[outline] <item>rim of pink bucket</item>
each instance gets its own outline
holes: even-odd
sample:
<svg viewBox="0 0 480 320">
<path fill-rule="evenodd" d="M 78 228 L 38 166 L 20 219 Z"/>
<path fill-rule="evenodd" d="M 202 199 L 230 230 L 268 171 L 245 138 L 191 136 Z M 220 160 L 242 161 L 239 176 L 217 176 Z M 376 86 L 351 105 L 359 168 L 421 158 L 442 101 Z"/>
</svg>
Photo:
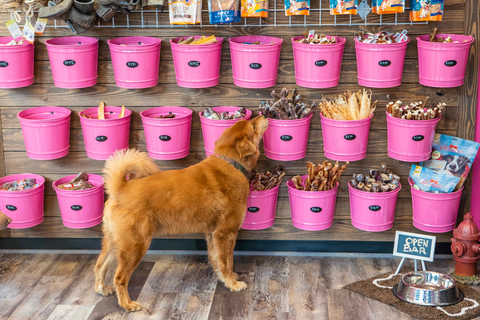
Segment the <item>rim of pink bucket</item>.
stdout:
<svg viewBox="0 0 480 320">
<path fill-rule="evenodd" d="M 252 197 L 257 197 L 261 198 L 266 197 L 273 195 L 278 192 L 280 185 L 278 185 L 275 187 L 270 189 L 257 191 L 251 190 L 250 191 L 249 198 Z M 252 189 L 252 186 L 251 187 Z"/>
<path fill-rule="evenodd" d="M 301 36 L 300 36 L 298 37 L 291 38 L 292 44 L 295 48 L 295 46 L 307 48 L 319 48 L 319 49 L 335 47 L 342 46 L 344 46 L 346 42 L 346 38 L 335 36 L 326 36 L 327 39 L 335 38 L 337 42 L 333 44 L 320 45 L 313 45 L 304 43 L 300 43 L 295 40 L 303 39 L 305 37 Z"/>
<path fill-rule="evenodd" d="M 155 46 L 160 45 L 162 40 L 159 38 L 151 37 L 137 36 L 139 37 L 133 36 L 135 37 L 121 37 L 107 40 L 108 46 L 117 49 L 123 49 L 123 50 L 135 48 L 136 49 Z M 140 40 L 141 44 L 137 44 Z"/>
<path fill-rule="evenodd" d="M 331 124 L 329 125 L 339 124 L 343 124 L 345 125 L 341 127 L 350 127 L 353 125 L 358 124 L 358 126 L 363 126 L 366 122 L 370 123 L 374 115 L 374 113 L 373 113 L 367 118 L 365 118 L 357 120 L 341 120 L 331 119 L 323 116 L 321 112 L 320 111 L 321 123 Z"/>
<path fill-rule="evenodd" d="M 191 109 L 185 107 L 173 106 L 159 106 L 161 107 L 156 107 L 145 110 L 139 113 L 142 119 L 147 119 L 155 121 L 164 122 L 186 118 L 192 116 L 193 112 Z M 158 119 L 153 118 L 160 115 L 168 115 L 171 110 L 175 114 L 175 118 Z"/>
<path fill-rule="evenodd" d="M 71 37 L 62 37 L 45 40 L 45 44 L 49 47 L 61 47 L 70 48 L 82 46 L 84 47 L 87 46 L 98 45 L 99 39 L 98 39 L 91 37 L 73 36 L 69 36 Z M 78 42 L 82 43 L 79 46 Z M 66 40 L 66 43 L 63 42 Z"/>
<path fill-rule="evenodd" d="M 450 36 L 450 38 L 451 36 L 453 41 L 461 41 L 457 43 L 446 43 L 430 42 L 429 39 L 430 35 L 422 35 L 417 37 L 417 46 L 443 47 L 465 45 L 466 45 L 470 46 L 473 42 L 474 40 L 473 36 L 469 35 L 451 34 L 437 34 L 437 36 L 440 36 L 444 38 L 444 39 Z M 464 42 L 462 41 L 467 40 L 469 41 Z"/>
<path fill-rule="evenodd" d="M 407 123 L 409 127 L 417 127 L 417 125 L 421 123 L 424 124 L 432 124 L 437 123 L 441 120 L 443 115 L 441 113 L 439 117 L 433 119 L 425 120 L 408 120 L 394 117 L 387 112 L 386 110 L 387 122 L 391 122 L 397 124 L 402 124 L 402 126 L 407 126 Z"/>
<path fill-rule="evenodd" d="M 176 38 L 170 39 L 170 42 L 171 46 L 180 47 L 193 47 L 191 48 L 197 47 L 195 48 L 202 47 L 211 47 L 217 45 L 222 44 L 224 39 L 221 37 L 216 37 L 214 38 L 218 41 L 214 43 L 204 44 L 194 45 L 180 44 L 176 43 L 181 39 L 185 39 L 185 37 L 180 37 Z M 197 35 L 199 36 L 194 36 L 193 35 L 194 39 L 198 39 L 202 37 L 201 35 Z"/>
<path fill-rule="evenodd" d="M 285 120 L 268 118 L 269 125 L 282 127 L 286 127 L 297 126 L 303 125 L 310 121 L 313 116 L 313 113 L 308 116 L 309 117 L 298 119 L 293 119 Z"/>
<path fill-rule="evenodd" d="M 402 188 L 402 186 L 400 182 L 398 188 L 392 191 L 384 192 L 369 192 L 358 190 L 351 186 L 350 182 L 348 182 L 348 187 L 350 192 L 362 198 L 376 199 L 389 198 L 389 197 L 398 195 L 398 194 Z"/>
<path fill-rule="evenodd" d="M 94 174 L 88 174 L 88 181 L 90 181 L 94 186 L 94 188 L 87 189 L 85 190 L 63 190 L 56 187 L 60 184 L 66 183 L 66 182 L 70 181 L 78 175 L 71 175 L 63 177 L 53 182 L 52 181 L 52 186 L 55 191 L 60 194 L 65 195 L 72 195 L 73 193 L 78 194 L 87 194 L 92 193 L 104 187 L 104 179 L 102 176 Z"/>
<path fill-rule="evenodd" d="M 0 49 L 7 49 L 7 50 L 12 48 L 12 49 L 16 48 L 23 47 L 33 46 L 33 44 L 27 41 L 25 41 L 21 44 L 12 46 L 0 46 Z M 4 37 L 0 37 L 0 44 L 6 44 L 12 41 L 14 37 L 10 36 L 6 36 Z M 24 39 L 23 37 L 19 37 L 18 40 Z"/>
<path fill-rule="evenodd" d="M 370 50 L 376 47 L 376 49 L 380 49 L 381 52 L 381 48 L 391 48 L 407 46 L 410 41 L 410 37 L 407 36 L 407 41 L 402 42 L 398 43 L 383 43 L 379 44 L 375 43 L 370 43 L 360 42 L 355 36 L 355 46 L 362 47 L 368 47 Z M 367 37 L 369 36 L 365 36 L 365 38 Z"/>
<path fill-rule="evenodd" d="M 213 124 L 213 125 L 218 124 L 233 124 L 241 120 L 245 120 L 250 119 L 251 115 L 252 115 L 252 111 L 246 108 L 246 114 L 244 117 L 236 119 L 221 120 L 213 119 L 208 119 L 204 117 L 203 116 L 203 111 L 199 112 L 200 119 L 202 123 Z M 212 107 L 213 110 L 216 111 L 220 108 L 233 108 L 224 111 L 234 112 L 240 109 L 242 107 L 230 106 L 220 106 L 218 107 Z"/>
<path fill-rule="evenodd" d="M 121 118 L 103 119 L 89 119 L 82 116 L 86 114 L 90 116 L 91 115 L 98 115 L 98 107 L 93 107 L 84 110 L 78 113 L 78 114 L 80 118 L 81 122 L 83 122 L 91 124 L 102 122 L 104 123 L 113 122 L 124 120 L 130 118 L 132 114 L 132 111 L 126 108 L 125 112 L 125 116 Z M 105 106 L 104 110 L 104 114 L 106 114 L 111 111 L 119 115 L 121 110 L 121 107 L 113 106 Z"/>
<path fill-rule="evenodd" d="M 31 108 L 21 111 L 17 113 L 17 117 L 22 123 L 26 123 L 35 124 L 45 122 L 52 122 L 66 119 L 71 117 L 71 110 L 63 107 L 51 106 L 46 106 L 44 107 L 37 107 Z M 40 114 L 52 114 L 51 112 L 55 110 L 58 112 L 54 115 L 58 115 L 56 117 L 40 119 L 31 119 L 27 117 L 30 116 Z"/>
<path fill-rule="evenodd" d="M 437 193 L 439 194 L 427 192 L 420 190 L 417 189 L 413 187 L 414 183 L 414 182 L 409 176 L 408 181 L 409 182 L 411 189 L 411 193 L 424 199 L 427 194 L 430 198 L 431 196 L 430 200 L 436 200 L 432 198 L 442 198 L 446 196 L 446 195 L 450 195 L 451 198 L 455 198 L 459 196 L 462 192 L 464 188 L 464 185 L 460 190 L 449 193 Z"/>
<path fill-rule="evenodd" d="M 288 193 L 299 197 L 311 199 L 314 198 L 322 198 L 330 196 L 336 194 L 338 190 L 339 186 L 339 182 L 337 181 L 336 187 L 330 190 L 322 191 L 311 191 L 299 190 L 295 188 L 292 179 L 291 179 L 286 182 L 286 184 L 288 188 Z M 302 175 L 302 183 L 309 176 L 307 175 Z M 316 195 L 322 195 L 320 196 L 314 196 Z"/>
<path fill-rule="evenodd" d="M 40 184 L 39 186 L 28 190 L 12 191 L 4 191 L 0 190 L 0 194 L 5 195 L 13 195 L 15 198 L 15 195 L 28 195 L 32 193 L 36 193 L 43 186 L 45 182 L 45 178 L 42 176 L 35 174 L 28 173 L 24 173 L 22 174 L 18 174 L 10 175 L 0 178 L 0 186 L 7 182 L 12 182 L 17 180 L 24 179 L 35 178 L 36 183 Z"/>
<path fill-rule="evenodd" d="M 266 36 L 257 36 L 254 35 L 250 36 L 241 36 L 237 37 L 229 38 L 230 47 L 235 49 L 239 49 L 243 51 L 247 48 L 251 49 L 250 51 L 264 51 L 261 49 L 267 48 L 269 49 L 275 47 L 281 46 L 283 42 L 283 39 L 274 37 Z M 247 38 L 249 42 L 261 41 L 259 43 L 268 42 L 260 45 L 243 44 Z M 271 42 L 275 42 L 272 44 Z"/>
</svg>

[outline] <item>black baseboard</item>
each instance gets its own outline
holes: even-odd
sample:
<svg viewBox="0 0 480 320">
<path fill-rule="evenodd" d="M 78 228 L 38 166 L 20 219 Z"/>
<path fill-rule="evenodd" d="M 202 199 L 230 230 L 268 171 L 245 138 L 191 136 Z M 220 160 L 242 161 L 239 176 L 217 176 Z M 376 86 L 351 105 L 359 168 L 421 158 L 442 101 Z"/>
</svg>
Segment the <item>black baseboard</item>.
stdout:
<svg viewBox="0 0 480 320">
<path fill-rule="evenodd" d="M 393 249 L 393 242 L 369 242 L 361 241 L 357 242 L 349 241 L 293 241 L 271 240 L 237 240 L 235 251 L 253 251 L 292 252 L 325 252 L 332 253 L 336 252 L 347 253 L 392 253 Z M 0 249 L 16 249 L 69 250 L 97 250 L 101 248 L 101 239 L 69 238 L 56 239 L 40 238 L 0 238 Z M 154 239 L 149 250 L 207 250 L 206 243 L 204 240 L 187 239 Z M 450 247 L 450 243 L 436 243 L 435 254 L 451 254 Z"/>
</svg>

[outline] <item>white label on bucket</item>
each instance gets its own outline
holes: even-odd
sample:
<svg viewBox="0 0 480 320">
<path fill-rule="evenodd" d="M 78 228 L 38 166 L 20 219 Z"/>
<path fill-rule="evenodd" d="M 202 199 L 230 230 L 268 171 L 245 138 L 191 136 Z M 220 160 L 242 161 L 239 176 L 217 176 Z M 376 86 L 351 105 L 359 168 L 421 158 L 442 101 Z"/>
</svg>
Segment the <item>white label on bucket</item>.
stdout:
<svg viewBox="0 0 480 320">
<path fill-rule="evenodd" d="M 423 260 L 433 262 L 434 258 L 435 245 L 436 241 L 436 236 L 429 236 L 421 234 L 410 233 L 406 232 L 396 231 L 395 241 L 393 255 L 407 258 L 419 260 Z"/>
<path fill-rule="evenodd" d="M 39 35 L 42 35 L 46 27 L 46 25 L 48 21 L 48 19 L 46 19 L 38 18 L 35 24 L 35 33 Z"/>
<path fill-rule="evenodd" d="M 23 37 L 23 34 L 20 29 L 15 20 L 11 20 L 7 22 L 6 25 L 11 34 L 14 40 L 20 37 Z"/>
<path fill-rule="evenodd" d="M 23 37 L 28 41 L 33 44 L 35 35 L 35 30 L 34 28 L 28 19 L 27 18 L 23 31 Z"/>
</svg>

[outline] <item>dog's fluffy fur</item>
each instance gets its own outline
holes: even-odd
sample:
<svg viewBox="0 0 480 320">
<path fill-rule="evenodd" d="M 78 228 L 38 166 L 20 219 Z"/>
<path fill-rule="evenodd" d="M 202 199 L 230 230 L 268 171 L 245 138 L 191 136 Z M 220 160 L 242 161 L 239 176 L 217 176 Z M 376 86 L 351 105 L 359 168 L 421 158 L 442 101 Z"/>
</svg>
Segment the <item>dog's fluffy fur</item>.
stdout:
<svg viewBox="0 0 480 320">
<path fill-rule="evenodd" d="M 237 280 L 237 276 L 233 272 L 233 252 L 237 235 L 245 215 L 249 190 L 249 180 L 230 163 L 216 156 L 211 156 L 199 163 L 183 170 L 160 171 L 147 154 L 136 150 L 124 150 L 116 153 L 107 161 L 104 169 L 106 190 L 109 196 L 104 209 L 102 250 L 95 267 L 95 290 L 103 295 L 109 295 L 116 291 L 119 305 L 128 311 L 140 310 L 142 306 L 130 299 L 127 288 L 131 276 L 148 249 L 155 229 L 161 234 L 205 233 L 210 261 L 220 280 L 232 291 L 239 291 L 246 288 L 246 284 Z M 262 117 L 258 117 L 251 121 L 240 121 L 225 131 L 216 143 L 215 154 L 235 161 L 248 170 L 253 170 L 259 157 L 258 145 L 268 125 L 268 121 Z M 105 277 L 109 265 L 114 259 L 118 260 L 113 286 L 106 286 Z"/>
</svg>

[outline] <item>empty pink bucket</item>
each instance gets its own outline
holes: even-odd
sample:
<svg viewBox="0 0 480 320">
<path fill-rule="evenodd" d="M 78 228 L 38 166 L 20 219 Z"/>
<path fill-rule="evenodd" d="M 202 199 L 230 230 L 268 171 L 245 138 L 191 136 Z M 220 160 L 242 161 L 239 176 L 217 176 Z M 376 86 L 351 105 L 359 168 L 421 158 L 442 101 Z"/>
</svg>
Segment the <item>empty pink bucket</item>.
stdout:
<svg viewBox="0 0 480 320">
<path fill-rule="evenodd" d="M 22 45 L 0 46 L 0 88 L 4 89 L 25 87 L 34 83 L 34 45 L 27 41 L 24 41 Z M 12 41 L 13 37 L 0 37 L 0 44 L 6 44 Z"/>
<path fill-rule="evenodd" d="M 374 88 L 386 88 L 395 87 L 401 85 L 405 57 L 407 46 L 411 39 L 404 42 L 387 44 L 376 44 L 360 42 L 355 38 L 355 44 L 357 61 L 358 81 L 359 85 Z"/>
<path fill-rule="evenodd" d="M 97 83 L 98 55 L 98 39 L 86 37 L 71 36 L 73 37 L 63 37 L 46 40 L 45 43 L 47 47 L 54 83 L 56 87 L 69 89 L 74 88 L 83 88 L 92 86 Z"/>
<path fill-rule="evenodd" d="M 276 212 L 278 194 L 279 190 L 279 186 L 272 189 L 260 191 L 250 191 L 250 195 L 247 199 L 247 210 L 242 227 L 243 229 L 252 230 L 259 230 L 271 227 L 274 223 Z"/>
<path fill-rule="evenodd" d="M 310 125 L 313 115 L 312 113 L 309 117 L 300 119 L 288 120 L 268 119 L 269 125 L 263 137 L 264 150 L 266 157 L 274 160 L 285 161 L 292 161 L 301 159 L 305 157 L 307 149 Z"/>
<path fill-rule="evenodd" d="M 240 119 L 222 120 L 208 119 L 203 117 L 200 111 L 200 117 L 205 150 L 207 156 L 214 154 L 215 143 L 224 131 L 240 120 L 249 120 L 252 114 L 250 110 L 246 109 L 246 116 Z M 212 109 L 218 113 L 225 112 L 233 113 L 239 109 L 239 107 L 227 106 L 223 107 L 213 107 Z"/>
<path fill-rule="evenodd" d="M 295 227 L 302 230 L 313 231 L 325 230 L 332 226 L 338 189 L 338 183 L 334 189 L 326 191 L 309 191 L 297 190 L 291 179 L 287 183 L 292 223 Z M 302 176 L 302 181 L 306 181 L 307 175 Z"/>
<path fill-rule="evenodd" d="M 189 88 L 203 88 L 215 86 L 219 83 L 220 73 L 221 55 L 223 39 L 216 37 L 218 42 L 210 44 L 198 45 L 190 45 L 178 44 L 179 38 L 171 39 L 170 41 L 177 83 L 178 86 Z M 202 36 L 194 36 L 195 40 Z"/>
<path fill-rule="evenodd" d="M 265 36 L 241 36 L 229 39 L 232 64 L 233 79 L 236 86 L 247 88 L 266 88 L 275 86 L 277 77 L 281 47 L 283 39 Z M 247 43 L 253 43 L 259 41 L 262 45 L 244 44 Z"/>
<path fill-rule="evenodd" d="M 344 47 L 346 42 L 346 38 L 336 37 L 326 37 L 329 38 L 336 38 L 338 43 L 326 45 L 312 45 L 298 42 L 294 40 L 304 39 L 302 37 L 292 38 L 292 42 L 294 58 L 295 75 L 297 85 L 309 88 L 328 88 L 337 86 L 339 83 Z"/>
<path fill-rule="evenodd" d="M 187 108 L 170 106 L 153 108 L 140 112 L 142 119 L 148 153 L 151 158 L 161 160 L 170 160 L 179 159 L 185 157 L 189 154 L 192 116 L 193 111 Z M 175 118 L 159 119 L 154 118 L 167 115 L 171 112 L 175 114 Z"/>
<path fill-rule="evenodd" d="M 127 109 L 124 117 L 118 118 L 121 111 L 121 107 L 105 106 L 105 119 L 100 120 L 96 119 L 98 116 L 98 108 L 96 107 L 84 110 L 79 113 L 87 156 L 92 159 L 99 160 L 107 160 L 115 151 L 128 148 L 129 144 L 129 136 L 131 116 L 132 112 Z M 92 119 L 85 118 L 84 115 L 90 116 Z"/>
<path fill-rule="evenodd" d="M 438 194 L 426 192 L 413 188 L 413 182 L 409 177 L 409 181 L 411 188 L 413 216 L 413 225 L 420 230 L 433 233 L 440 233 L 449 232 L 455 229 L 459 206 L 463 188 L 458 191 L 450 193 L 440 193 Z"/>
<path fill-rule="evenodd" d="M 430 159 L 436 127 L 441 118 L 441 117 L 430 120 L 408 120 L 396 118 L 387 113 L 388 154 L 391 158 L 402 161 L 409 162 L 418 162 Z"/>
<path fill-rule="evenodd" d="M 373 118 L 373 113 L 369 118 L 358 120 L 351 120 L 347 121 L 341 120 L 335 120 L 327 118 L 320 114 L 321 118 L 322 132 L 324 147 L 325 157 L 333 160 L 344 161 L 357 161 L 365 158 L 367 153 L 368 139 L 371 119 Z"/>
<path fill-rule="evenodd" d="M 21 111 L 17 115 L 20 122 L 26 151 L 29 158 L 37 160 L 46 160 L 57 159 L 65 156 L 69 153 L 70 139 L 70 129 L 71 111 L 66 108 L 50 106 L 52 107 L 36 107 Z"/>
<path fill-rule="evenodd" d="M 102 222 L 104 203 L 104 180 L 102 176 L 93 174 L 88 174 L 88 181 L 95 187 L 90 189 L 72 191 L 59 189 L 57 186 L 72 180 L 77 175 L 66 176 L 52 183 L 53 188 L 56 192 L 63 223 L 66 227 L 76 229 L 87 228 L 95 226 Z"/>
<path fill-rule="evenodd" d="M 12 220 L 8 227 L 12 229 L 20 229 L 33 227 L 41 223 L 44 217 L 44 186 L 45 180 L 42 176 L 34 174 L 16 174 L 0 178 L 0 186 L 7 182 L 11 182 L 23 179 L 28 179 L 35 178 L 36 181 L 40 186 L 27 190 L 19 191 L 4 191 L 0 190 L 0 211 L 10 217 Z"/>
<path fill-rule="evenodd" d="M 349 190 L 352 225 L 358 229 L 373 232 L 379 232 L 389 230 L 393 225 L 398 194 L 401 189 L 401 184 L 396 190 L 388 192 L 379 192 L 377 193 L 361 191 L 354 188 L 349 184 L 348 186 Z"/>
<path fill-rule="evenodd" d="M 445 88 L 456 87 L 463 85 L 467 61 L 470 47 L 474 40 L 472 36 L 449 34 L 438 34 L 437 37 L 443 37 L 443 40 L 450 36 L 454 42 L 458 40 L 458 43 L 437 43 L 429 41 L 429 35 L 425 35 L 417 37 L 418 54 L 419 64 L 419 80 L 420 84 L 431 87 Z"/>
<path fill-rule="evenodd" d="M 160 56 L 161 43 L 161 39 L 150 37 L 121 37 L 123 38 L 110 39 L 107 41 L 110 48 L 112 62 L 115 80 L 118 87 L 132 89 L 139 89 L 153 87 L 158 84 Z"/>
</svg>

